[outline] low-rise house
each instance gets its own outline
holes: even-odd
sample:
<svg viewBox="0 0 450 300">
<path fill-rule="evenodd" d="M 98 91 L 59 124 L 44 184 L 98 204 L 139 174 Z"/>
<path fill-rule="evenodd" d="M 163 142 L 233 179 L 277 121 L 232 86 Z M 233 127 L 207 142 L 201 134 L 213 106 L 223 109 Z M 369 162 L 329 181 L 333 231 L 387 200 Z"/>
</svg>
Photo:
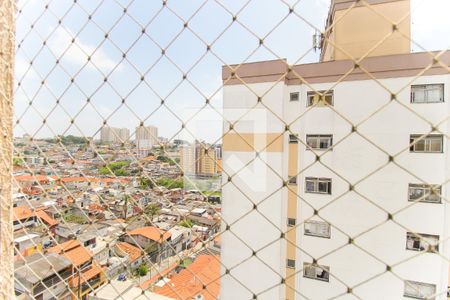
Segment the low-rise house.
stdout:
<svg viewBox="0 0 450 300">
<path fill-rule="evenodd" d="M 76 223 L 72 223 L 66 222 L 65 223 L 61 223 L 56 226 L 55 231 L 55 235 L 56 235 L 59 242 L 62 243 L 73 239 L 77 235 L 81 233 L 84 226 Z"/>
<path fill-rule="evenodd" d="M 124 241 L 141 248 L 145 250 L 149 254 L 152 261 L 160 261 L 166 258 L 172 254 L 171 241 L 171 233 L 163 230 L 156 227 L 150 226 L 145 227 L 137 228 L 127 233 L 123 236 Z"/>
<path fill-rule="evenodd" d="M 96 242 L 95 244 L 91 244 L 89 249 L 91 250 L 93 254 L 93 258 L 95 262 L 102 266 L 106 265 L 108 260 L 110 256 L 110 249 L 108 243 L 109 242 L 106 242 L 105 238 L 99 237 L 96 238 Z"/>
<path fill-rule="evenodd" d="M 14 252 L 17 258 L 19 259 L 23 256 L 24 257 L 28 256 L 38 251 L 42 250 L 42 246 L 41 239 L 40 235 L 39 235 L 35 233 L 25 233 L 27 234 L 22 234 L 14 237 Z"/>
<path fill-rule="evenodd" d="M 176 254 L 189 248 L 191 244 L 192 238 L 192 232 L 190 228 L 188 228 L 180 226 L 175 226 L 171 228 L 170 228 L 168 232 L 170 232 L 172 236 L 171 239 L 171 244 L 173 252 L 172 255 Z"/>
<path fill-rule="evenodd" d="M 154 291 L 155 293 L 174 299 L 194 299 L 215 300 L 219 298 L 220 286 L 220 257 L 211 255 L 200 255 L 195 260 L 195 261 L 177 274 L 168 279 L 162 281 L 164 285 L 161 287 L 155 286 Z"/>
<path fill-rule="evenodd" d="M 144 261 L 144 251 L 126 242 L 120 242 L 115 245 L 114 251 L 115 249 L 115 254 L 119 256 L 120 257 L 128 257 L 128 264 L 131 271 L 133 271 L 137 269 Z"/>
<path fill-rule="evenodd" d="M 72 264 L 70 260 L 63 256 L 55 253 L 44 255 L 40 253 L 36 253 L 25 258 L 25 260 L 20 260 L 15 263 L 15 291 L 16 297 L 20 296 L 24 299 L 39 299 L 43 300 L 58 299 L 65 299 L 64 296 L 68 296 L 67 281 L 72 274 Z"/>
<path fill-rule="evenodd" d="M 106 282 L 106 276 L 104 271 L 102 267 L 100 267 L 97 263 L 93 263 L 91 267 L 80 274 L 78 273 L 73 275 L 73 276 L 69 281 L 69 288 L 73 291 L 72 296 L 72 300 L 87 299 L 87 295 Z"/>
<path fill-rule="evenodd" d="M 81 299 L 96 287 L 104 283 L 106 279 L 103 271 L 99 265 L 93 262 L 93 254 L 90 250 L 85 248 L 78 240 L 71 240 L 48 249 L 48 253 L 57 253 L 67 258 L 72 264 L 72 271 L 73 277 L 69 284 L 72 291 L 72 300 Z"/>
<path fill-rule="evenodd" d="M 43 223 L 41 224 L 45 225 L 46 229 L 52 233 L 56 232 L 55 231 L 56 226 L 60 223 L 49 215 L 45 210 L 41 209 L 37 209 L 35 212 L 36 218 L 37 216 L 37 221 Z"/>
<path fill-rule="evenodd" d="M 33 227 L 37 224 L 36 223 L 37 217 L 36 216 L 30 208 L 26 206 L 18 206 L 13 208 L 13 216 L 12 214 L 13 222 L 13 227 L 14 231 L 21 230 L 19 229 Z"/>
</svg>

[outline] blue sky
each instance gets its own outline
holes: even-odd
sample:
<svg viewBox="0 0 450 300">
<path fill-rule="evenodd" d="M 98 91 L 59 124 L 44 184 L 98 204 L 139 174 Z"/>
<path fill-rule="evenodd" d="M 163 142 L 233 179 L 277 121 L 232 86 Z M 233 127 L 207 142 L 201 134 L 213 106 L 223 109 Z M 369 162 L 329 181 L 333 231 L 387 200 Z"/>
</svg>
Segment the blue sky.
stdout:
<svg viewBox="0 0 450 300">
<path fill-rule="evenodd" d="M 134 129 L 141 121 L 158 127 L 160 136 L 177 139 L 182 123 L 176 116 L 186 120 L 205 105 L 205 97 L 211 98 L 211 106 L 221 109 L 221 65 L 284 58 L 291 64 L 314 62 L 318 60 L 318 54 L 311 49 L 314 27 L 322 30 L 330 0 L 281 1 L 277 0 L 188 0 L 169 0 L 165 7 L 157 0 L 79 0 L 75 3 L 68 0 L 47 1 L 41 0 L 24 0 L 18 2 L 17 42 L 20 46 L 16 58 L 16 81 L 22 84 L 16 89 L 15 112 L 20 122 L 14 130 L 17 135 L 28 133 L 37 137 L 45 137 L 60 134 L 95 136 L 99 131 L 105 118 L 110 126 Z M 450 48 L 448 37 L 450 29 L 448 14 L 450 7 L 448 0 L 413 0 L 413 38 L 428 50 Z M 211 109 L 207 111 L 216 122 L 208 122 L 203 126 L 190 128 L 196 138 L 214 141 L 221 136 L 221 117 Z M 289 5 L 294 5 L 295 11 L 305 19 L 289 13 Z M 263 36 L 265 47 L 259 47 L 259 39 Z M 238 22 L 232 22 L 232 15 L 237 15 Z M 211 52 L 206 51 L 206 44 L 211 44 Z M 413 45 L 413 50 L 420 51 L 420 47 Z M 165 55 L 161 55 L 161 48 L 165 49 Z M 183 80 L 183 74 L 187 74 L 187 80 Z M 163 98 L 166 106 L 160 105 Z M 188 20 L 188 28 L 183 28 Z M 442 8 L 437 10 L 435 4 Z"/>
</svg>

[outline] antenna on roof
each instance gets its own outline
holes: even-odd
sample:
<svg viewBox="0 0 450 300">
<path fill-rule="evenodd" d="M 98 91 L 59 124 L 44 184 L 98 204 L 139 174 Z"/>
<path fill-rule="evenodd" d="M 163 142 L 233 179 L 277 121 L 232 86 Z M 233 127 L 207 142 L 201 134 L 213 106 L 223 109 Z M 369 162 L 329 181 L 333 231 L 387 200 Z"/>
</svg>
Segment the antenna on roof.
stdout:
<svg viewBox="0 0 450 300">
<path fill-rule="evenodd" d="M 315 52 L 319 49 L 321 49 L 322 38 L 322 34 L 316 30 L 312 37 L 313 48 Z"/>
</svg>

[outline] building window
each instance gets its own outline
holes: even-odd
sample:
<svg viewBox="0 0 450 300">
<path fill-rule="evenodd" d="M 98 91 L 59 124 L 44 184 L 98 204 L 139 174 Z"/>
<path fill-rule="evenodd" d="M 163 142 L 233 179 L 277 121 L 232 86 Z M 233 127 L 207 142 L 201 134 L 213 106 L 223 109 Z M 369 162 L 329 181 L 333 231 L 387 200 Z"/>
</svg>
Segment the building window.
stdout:
<svg viewBox="0 0 450 300">
<path fill-rule="evenodd" d="M 308 148 L 316 150 L 324 150 L 330 148 L 332 145 L 332 135 L 307 135 L 306 138 L 306 142 L 308 146 Z"/>
<path fill-rule="evenodd" d="M 326 105 L 333 106 L 333 90 L 328 90 L 330 91 L 321 90 L 323 91 L 311 91 L 307 93 L 307 106 L 317 105 L 318 106 L 324 106 Z"/>
<path fill-rule="evenodd" d="M 288 268 L 292 268 L 295 269 L 295 260 L 289 259 L 287 259 L 287 266 Z"/>
<path fill-rule="evenodd" d="M 306 179 L 306 183 L 305 192 L 308 193 L 316 193 L 327 194 L 331 194 L 331 186 L 332 182 L 330 178 L 321 178 L 307 177 Z"/>
<path fill-rule="evenodd" d="M 444 84 L 427 84 L 425 85 L 415 85 L 411 86 L 411 103 L 431 103 L 444 102 Z"/>
<path fill-rule="evenodd" d="M 434 295 L 436 294 L 436 285 L 432 284 L 406 280 L 404 283 L 404 296 L 407 297 L 418 299 L 425 299 L 429 300 L 431 299 L 435 299 Z"/>
<path fill-rule="evenodd" d="M 292 92 L 294 93 L 290 93 L 290 101 L 299 101 L 299 93 L 297 92 Z"/>
<path fill-rule="evenodd" d="M 409 232 L 407 233 L 406 248 L 408 250 L 423 251 L 427 251 L 438 252 L 439 250 L 439 236 L 437 235 L 422 234 Z"/>
<path fill-rule="evenodd" d="M 304 234 L 307 235 L 321 237 L 330 238 L 331 234 L 330 233 L 330 224 L 326 222 L 320 221 L 305 221 L 304 226 Z"/>
<path fill-rule="evenodd" d="M 411 135 L 410 138 L 410 152 L 433 153 L 442 153 L 443 151 L 443 136 L 441 135 L 429 135 L 425 136 L 419 135 Z"/>
<path fill-rule="evenodd" d="M 319 280 L 328 282 L 329 280 L 329 267 L 327 266 L 323 266 L 315 264 L 309 263 L 304 263 L 303 269 L 304 277 Z"/>
<path fill-rule="evenodd" d="M 290 227 L 292 227 L 296 225 L 296 219 L 294 218 L 288 218 L 287 226 L 288 225 Z"/>
<path fill-rule="evenodd" d="M 292 185 L 296 185 L 297 183 L 297 176 L 293 176 L 289 178 L 289 184 Z"/>
<path fill-rule="evenodd" d="M 441 187 L 440 185 L 418 184 L 409 184 L 409 196 L 408 200 L 411 201 L 423 202 L 436 203 L 441 203 Z"/>
<path fill-rule="evenodd" d="M 292 144 L 298 144 L 298 135 L 292 134 L 290 134 L 289 137 L 289 143 Z"/>
</svg>

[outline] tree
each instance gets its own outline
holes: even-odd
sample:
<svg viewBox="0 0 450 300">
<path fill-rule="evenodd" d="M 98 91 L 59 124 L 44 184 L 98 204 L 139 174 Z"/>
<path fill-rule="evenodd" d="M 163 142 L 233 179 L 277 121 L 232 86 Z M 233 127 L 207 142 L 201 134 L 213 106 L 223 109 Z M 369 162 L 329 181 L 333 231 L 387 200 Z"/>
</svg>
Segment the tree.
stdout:
<svg viewBox="0 0 450 300">
<path fill-rule="evenodd" d="M 182 188 L 184 187 L 184 183 L 183 178 L 171 179 L 172 178 L 160 177 L 162 178 L 158 179 L 157 184 L 159 186 L 163 186 L 167 188 L 173 189 L 174 188 Z"/>
<path fill-rule="evenodd" d="M 178 224 L 183 227 L 192 228 L 194 224 L 193 223 L 191 220 L 187 219 L 186 219 L 182 221 Z"/>
<path fill-rule="evenodd" d="M 144 177 L 140 177 L 139 182 L 139 186 L 143 189 L 150 189 L 154 187 L 154 185 L 152 181 L 148 178 Z"/>
<path fill-rule="evenodd" d="M 139 276 L 141 276 L 141 277 L 146 275 L 148 272 L 148 267 L 144 264 L 143 264 L 139 266 L 138 271 Z"/>
<path fill-rule="evenodd" d="M 21 166 L 25 163 L 24 162 L 23 158 L 18 157 L 14 157 L 13 160 L 13 165 L 16 166 Z"/>
<path fill-rule="evenodd" d="M 129 163 L 125 161 L 116 161 L 118 162 L 114 162 L 110 163 L 106 166 L 99 169 L 99 173 L 102 175 L 107 175 L 124 176 L 128 176 L 128 173 L 125 168 L 129 165 Z"/>
<path fill-rule="evenodd" d="M 155 204 L 149 204 L 145 209 L 145 213 L 148 215 L 151 220 L 153 220 L 153 217 L 159 215 L 160 211 L 160 207 Z"/>
</svg>

